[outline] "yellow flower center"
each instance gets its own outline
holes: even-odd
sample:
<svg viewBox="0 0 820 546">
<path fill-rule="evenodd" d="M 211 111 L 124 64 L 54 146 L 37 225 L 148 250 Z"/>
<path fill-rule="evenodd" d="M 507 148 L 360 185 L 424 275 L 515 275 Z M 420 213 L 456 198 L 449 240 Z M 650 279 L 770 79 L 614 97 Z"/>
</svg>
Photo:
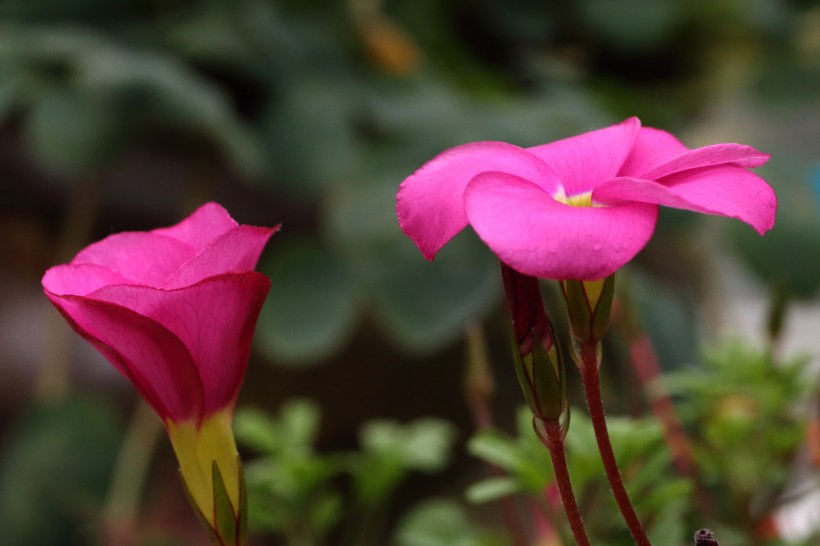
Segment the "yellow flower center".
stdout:
<svg viewBox="0 0 820 546">
<path fill-rule="evenodd" d="M 562 189 L 555 195 L 552 197 L 557 201 L 570 206 L 579 207 L 592 207 L 596 206 L 593 202 L 591 197 L 592 193 L 591 191 L 579 194 L 567 196 Z"/>
</svg>

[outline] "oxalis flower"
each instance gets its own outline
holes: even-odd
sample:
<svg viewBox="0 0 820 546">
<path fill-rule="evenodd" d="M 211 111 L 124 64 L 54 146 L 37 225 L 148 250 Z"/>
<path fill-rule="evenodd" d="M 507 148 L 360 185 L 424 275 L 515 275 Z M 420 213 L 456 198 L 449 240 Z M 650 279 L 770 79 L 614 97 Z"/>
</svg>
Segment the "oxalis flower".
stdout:
<svg viewBox="0 0 820 546">
<path fill-rule="evenodd" d="M 637 118 L 630 118 L 619 124 L 555 142 L 526 149 L 502 142 L 477 142 L 450 148 L 427 163 L 402 183 L 397 196 L 397 212 L 401 229 L 413 240 L 426 258 L 433 259 L 439 249 L 468 224 L 501 260 L 522 274 L 549 279 L 589 281 L 606 278 L 631 260 L 648 243 L 654 229 L 659 205 L 736 218 L 748 223 L 762 235 L 773 226 L 777 201 L 771 186 L 747 169 L 763 165 L 770 156 L 743 144 L 718 144 L 690 150 L 668 132 L 642 126 Z"/>
<path fill-rule="evenodd" d="M 221 206 L 210 202 L 177 225 L 147 232 L 129 232 L 112 235 L 80 251 L 70 263 L 50 268 L 41 280 L 46 295 L 77 333 L 88 341 L 133 384 L 164 422 L 180 464 L 181 473 L 193 505 L 221 545 L 243 543 L 243 478 L 231 426 L 233 410 L 248 360 L 255 323 L 270 286 L 268 278 L 253 270 L 267 241 L 279 229 L 238 225 Z"/>
</svg>

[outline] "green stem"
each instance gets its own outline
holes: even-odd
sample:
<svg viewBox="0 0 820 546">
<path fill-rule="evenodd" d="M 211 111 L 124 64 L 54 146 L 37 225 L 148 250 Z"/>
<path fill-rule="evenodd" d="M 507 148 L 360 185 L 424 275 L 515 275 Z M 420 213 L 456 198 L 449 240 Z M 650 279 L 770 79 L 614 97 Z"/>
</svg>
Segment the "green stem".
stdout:
<svg viewBox="0 0 820 546">
<path fill-rule="evenodd" d="M 140 500 L 151 458 L 154 452 L 162 430 L 161 422 L 146 403 L 139 401 L 120 448 L 112 477 L 107 499 L 103 511 L 103 520 L 105 544 L 113 546 L 126 546 L 134 542 L 134 533 Z"/>
<path fill-rule="evenodd" d="M 598 360 L 599 350 L 598 343 L 581 343 L 578 349 L 581 361 L 584 387 L 590 415 L 600 453 L 607 477 L 613 492 L 614 497 L 625 521 L 635 541 L 638 546 L 652 546 L 636 513 L 628 494 L 612 448 L 608 432 L 600 387 L 599 364 Z"/>
<path fill-rule="evenodd" d="M 567 465 L 564 446 L 564 438 L 559 421 L 542 421 L 541 425 L 546 435 L 546 443 L 550 454 L 558 488 L 569 524 L 577 546 L 589 546 L 590 544 L 572 487 Z"/>
</svg>

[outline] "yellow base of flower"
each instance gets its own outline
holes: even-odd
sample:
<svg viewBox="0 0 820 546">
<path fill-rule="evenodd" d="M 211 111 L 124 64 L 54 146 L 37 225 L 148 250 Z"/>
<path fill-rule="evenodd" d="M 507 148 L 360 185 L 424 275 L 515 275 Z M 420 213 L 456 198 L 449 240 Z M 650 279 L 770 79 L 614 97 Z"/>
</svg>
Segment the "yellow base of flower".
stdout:
<svg viewBox="0 0 820 546">
<path fill-rule="evenodd" d="M 230 503 L 238 514 L 240 505 L 241 474 L 240 463 L 232 429 L 232 411 L 227 409 L 207 416 L 200 424 L 195 421 L 176 422 L 167 421 L 166 426 L 179 463 L 182 476 L 192 501 L 213 526 L 214 521 L 210 521 L 214 514 L 214 491 L 213 466 L 215 462 L 223 479 Z"/>
</svg>

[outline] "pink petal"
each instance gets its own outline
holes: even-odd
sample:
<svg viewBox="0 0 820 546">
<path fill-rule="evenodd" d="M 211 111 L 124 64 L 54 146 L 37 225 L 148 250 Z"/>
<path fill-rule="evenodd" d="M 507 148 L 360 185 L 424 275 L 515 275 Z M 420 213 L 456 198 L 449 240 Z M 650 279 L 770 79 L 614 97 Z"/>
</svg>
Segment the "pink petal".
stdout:
<svg viewBox="0 0 820 546">
<path fill-rule="evenodd" d="M 715 166 L 723 164 L 732 164 L 743 167 L 751 168 L 763 165 L 771 156 L 748 146 L 732 143 L 711 145 L 686 152 L 652 169 L 638 178 L 654 180 L 676 173 L 691 169 Z"/>
<path fill-rule="evenodd" d="M 528 151 L 537 156 L 554 169 L 562 181 L 567 195 L 581 194 L 592 190 L 597 183 L 612 178 L 618 174 L 631 149 L 640 129 L 640 121 L 633 117 L 613 126 L 528 149 Z"/>
<path fill-rule="evenodd" d="M 397 195 L 397 213 L 401 229 L 412 239 L 426 258 L 431 260 L 443 245 L 467 225 L 467 220 L 464 212 L 463 195 L 464 189 L 472 177 L 485 171 L 500 171 L 520 176 L 533 182 L 551 193 L 557 192 L 561 185 L 554 172 L 541 161 L 523 149 L 503 142 L 478 142 L 451 148 L 428 162 L 402 183 Z"/>
<path fill-rule="evenodd" d="M 53 267 L 47 270 L 42 279 L 42 285 L 48 291 L 57 295 L 67 295 L 84 296 L 104 286 L 115 284 L 129 284 L 128 280 L 106 267 L 93 264 L 81 264 L 73 265 L 67 264 Z"/>
<path fill-rule="evenodd" d="M 244 376 L 257 317 L 270 286 L 268 278 L 254 271 L 239 273 L 229 273 L 205 279 L 197 284 L 176 290 L 164 290 L 141 286 L 125 285 L 105 287 L 94 293 L 91 297 L 128 308 L 161 325 L 183 342 L 193 358 L 205 392 L 204 413 L 207 415 L 234 402 Z"/>
<path fill-rule="evenodd" d="M 686 170 L 730 163 L 749 168 L 753 168 L 764 164 L 770 156 L 749 146 L 731 143 L 712 145 L 690 150 L 672 135 L 664 131 L 652 128 L 642 128 L 630 155 L 621 170 L 620 176 L 632 177 L 653 180 Z"/>
<path fill-rule="evenodd" d="M 741 167 L 733 165 L 722 165 L 714 167 L 686 171 L 664 178 L 659 182 L 623 177 L 614 179 L 596 188 L 592 196 L 594 201 L 607 204 L 616 205 L 626 202 L 638 202 L 656 204 L 694 211 L 731 217 L 747 222 L 762 235 L 772 227 L 775 219 L 777 200 L 773 190 L 766 182 L 756 175 Z"/>
<path fill-rule="evenodd" d="M 234 228 L 218 237 L 192 259 L 184 264 L 163 283 L 162 287 L 168 289 L 174 289 L 194 284 L 208 277 L 230 272 L 237 272 L 253 270 L 268 240 L 281 227 L 266 228 L 243 225 Z"/>
<path fill-rule="evenodd" d="M 690 150 L 670 133 L 658 129 L 647 127 L 642 127 L 637 137 L 630 153 L 618 174 L 622 176 L 638 177 L 682 154 Z"/>
<path fill-rule="evenodd" d="M 152 286 L 159 286 L 184 263 L 193 258 L 196 252 L 194 248 L 178 240 L 154 232 L 125 232 L 112 235 L 83 249 L 72 261 L 71 265 L 92 264 L 103 266 L 115 271 L 130 282 Z"/>
<path fill-rule="evenodd" d="M 613 207 L 574 207 L 557 202 L 539 187 L 521 178 L 503 173 L 487 173 L 476 176 L 465 190 L 465 209 L 471 225 L 486 244 L 506 263 L 521 273 L 542 278 L 592 280 L 603 278 L 613 273 L 633 258 L 643 247 L 651 237 L 657 217 L 657 206 L 636 203 Z"/>
<path fill-rule="evenodd" d="M 138 391 L 163 419 L 181 420 L 201 417 L 203 390 L 197 369 L 189 352 L 178 337 L 156 322 L 122 306 L 79 296 L 60 296 L 46 290 L 46 295 L 63 315 L 74 330 L 88 341 L 122 373 L 130 380 Z"/>
<path fill-rule="evenodd" d="M 232 219 L 227 211 L 217 203 L 205 203 L 190 215 L 179 223 L 169 227 L 156 229 L 151 232 L 157 234 L 176 239 L 193 247 L 195 251 L 199 251 L 221 235 L 234 228 L 238 225 L 236 221 Z"/>
</svg>

